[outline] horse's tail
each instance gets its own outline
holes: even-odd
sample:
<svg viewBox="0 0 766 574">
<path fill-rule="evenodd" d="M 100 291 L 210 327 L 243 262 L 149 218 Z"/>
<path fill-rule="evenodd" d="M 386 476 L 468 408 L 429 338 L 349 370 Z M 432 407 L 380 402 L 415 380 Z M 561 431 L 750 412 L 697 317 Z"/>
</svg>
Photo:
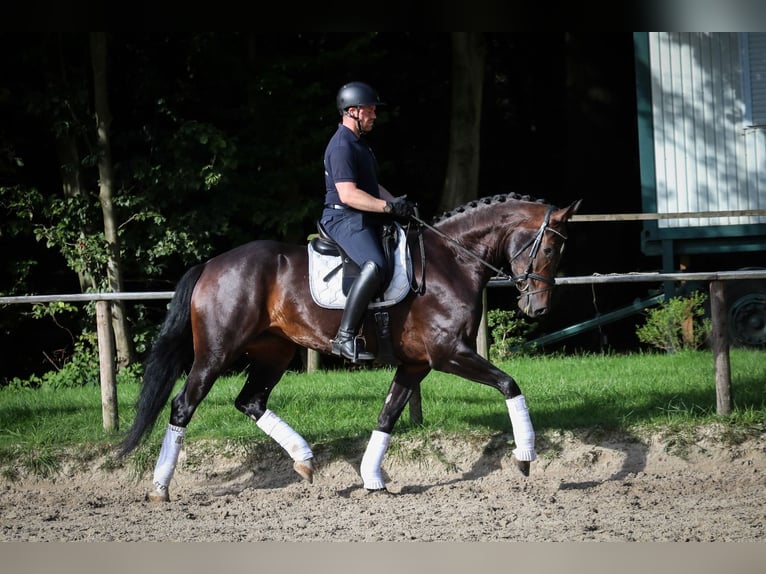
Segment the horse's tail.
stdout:
<svg viewBox="0 0 766 574">
<path fill-rule="evenodd" d="M 194 287 L 204 268 L 204 263 L 189 269 L 178 283 L 163 325 L 144 365 L 143 381 L 136 405 L 136 419 L 118 447 L 118 456 L 123 457 L 135 449 L 152 430 L 160 413 L 167 402 L 177 380 L 190 365 L 193 359 L 193 346 L 190 314 L 191 298 Z"/>
</svg>

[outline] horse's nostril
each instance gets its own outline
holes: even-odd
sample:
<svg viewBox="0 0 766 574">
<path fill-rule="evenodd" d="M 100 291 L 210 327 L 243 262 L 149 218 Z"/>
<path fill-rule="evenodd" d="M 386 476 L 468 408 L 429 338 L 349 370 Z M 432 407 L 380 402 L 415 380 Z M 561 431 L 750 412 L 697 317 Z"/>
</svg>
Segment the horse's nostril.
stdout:
<svg viewBox="0 0 766 574">
<path fill-rule="evenodd" d="M 548 309 L 547 307 L 539 307 L 541 308 L 536 308 L 534 311 L 534 315 L 535 317 L 539 317 L 544 315 L 547 313 Z"/>
</svg>

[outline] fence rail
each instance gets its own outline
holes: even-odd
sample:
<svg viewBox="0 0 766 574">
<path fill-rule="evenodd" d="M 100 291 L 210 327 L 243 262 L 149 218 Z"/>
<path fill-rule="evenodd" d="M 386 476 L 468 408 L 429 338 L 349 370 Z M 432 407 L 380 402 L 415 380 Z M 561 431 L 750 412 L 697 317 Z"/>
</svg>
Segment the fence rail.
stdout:
<svg viewBox="0 0 766 574">
<path fill-rule="evenodd" d="M 766 279 L 766 269 L 755 269 L 751 270 L 704 272 L 650 273 L 598 274 L 583 276 L 557 277 L 555 281 L 556 285 L 600 284 L 617 283 L 650 282 L 664 282 L 671 281 L 676 282 L 699 281 L 718 281 L 752 279 Z M 513 281 L 502 279 L 494 279 L 490 281 L 489 286 L 513 286 Z"/>
<path fill-rule="evenodd" d="M 613 214 L 576 214 L 571 217 L 570 221 L 575 222 L 604 222 L 627 221 L 663 220 L 678 219 L 701 219 L 725 217 L 758 216 L 766 216 L 766 209 L 748 209 L 744 210 L 710 211 L 696 212 L 656 213 L 635 213 Z"/>
<path fill-rule="evenodd" d="M 756 279 L 766 279 L 766 269 L 753 270 L 676 273 L 644 272 L 617 274 L 597 274 L 581 276 L 557 277 L 555 281 L 556 285 L 604 284 L 613 283 L 653 282 L 716 281 Z M 75 294 L 64 294 L 9 296 L 0 297 L 0 304 L 31 304 L 51 302 L 84 302 L 103 301 L 154 300 L 171 299 L 175 291 L 156 291 L 152 292 L 110 292 Z M 513 281 L 505 279 L 493 279 L 489 282 L 488 287 L 502 287 L 513 286 Z"/>
<path fill-rule="evenodd" d="M 157 292 L 109 292 L 77 294 L 47 295 L 32 295 L 9 297 L 0 297 L 0 304 L 7 304 L 26 303 L 31 304 L 53 302 L 77 302 L 110 301 L 145 300 L 152 300 L 171 299 L 175 291 Z"/>
</svg>

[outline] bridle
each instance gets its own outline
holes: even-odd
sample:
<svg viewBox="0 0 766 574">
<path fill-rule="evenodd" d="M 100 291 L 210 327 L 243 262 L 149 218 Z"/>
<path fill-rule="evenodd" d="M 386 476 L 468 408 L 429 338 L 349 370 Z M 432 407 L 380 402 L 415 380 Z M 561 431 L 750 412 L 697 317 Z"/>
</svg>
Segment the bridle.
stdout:
<svg viewBox="0 0 766 574">
<path fill-rule="evenodd" d="M 550 217 L 556 207 L 552 206 L 548 209 L 541 225 L 534 236 L 528 241 L 513 255 L 509 259 L 510 264 L 529 247 L 529 259 L 527 267 L 523 273 L 515 275 L 511 269 L 511 275 L 482 259 L 477 255 L 466 248 L 455 239 L 447 235 L 424 221 L 417 215 L 412 216 L 413 220 L 454 244 L 462 252 L 488 268 L 496 272 L 499 278 L 513 281 L 522 296 L 528 296 L 552 289 L 555 282 L 555 277 L 547 277 L 533 272 L 534 262 L 540 249 L 546 231 L 552 232 L 566 241 L 567 237 L 562 233 L 550 226 Z M 532 279 L 546 283 L 548 286 L 535 291 L 529 291 L 530 285 L 528 280 Z M 422 277 L 425 278 L 425 259 L 421 235 L 421 241 L 420 245 L 422 261 Z M 412 280 L 413 290 L 415 290 L 416 282 Z M 421 280 L 420 292 L 423 288 L 423 280 Z"/>
<path fill-rule="evenodd" d="M 555 278 L 543 276 L 532 272 L 535 259 L 540 249 L 545 232 L 549 231 L 557 235 L 566 241 L 567 237 L 557 230 L 550 227 L 550 217 L 555 208 L 550 206 L 547 211 L 543 222 L 534 237 L 531 239 L 510 258 L 509 263 L 515 259 L 525 250 L 531 245 L 527 268 L 522 274 L 516 275 L 506 276 L 506 278 L 512 280 L 521 294 L 529 295 L 551 289 L 555 282 Z M 549 285 L 549 287 L 536 291 L 529 292 L 529 279 L 541 281 Z"/>
</svg>

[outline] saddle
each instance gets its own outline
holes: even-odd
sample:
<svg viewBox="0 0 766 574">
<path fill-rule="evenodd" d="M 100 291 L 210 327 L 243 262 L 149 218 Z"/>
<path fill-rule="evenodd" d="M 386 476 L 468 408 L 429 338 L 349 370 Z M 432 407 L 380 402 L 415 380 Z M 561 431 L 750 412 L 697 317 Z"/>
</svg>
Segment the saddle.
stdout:
<svg viewBox="0 0 766 574">
<path fill-rule="evenodd" d="M 308 244 L 309 258 L 309 277 L 311 294 L 315 302 L 322 307 L 333 309 L 343 309 L 349 289 L 361 272 L 360 268 L 329 235 L 320 222 L 317 222 L 318 235 L 312 238 Z M 371 301 L 370 307 L 386 307 L 394 305 L 403 299 L 410 290 L 412 269 L 411 260 L 406 234 L 399 223 L 394 222 L 381 227 L 381 242 L 387 263 L 386 267 L 383 271 L 384 279 L 381 289 Z"/>
<path fill-rule="evenodd" d="M 411 289 L 410 279 L 412 271 L 411 259 L 407 242 L 407 235 L 398 223 L 383 225 L 381 232 L 381 241 L 387 264 L 384 270 L 384 282 L 379 292 L 371 301 L 368 308 L 377 310 L 374 315 L 378 346 L 376 362 L 395 365 L 400 363 L 393 354 L 388 311 L 384 309 L 393 305 L 404 299 Z M 359 267 L 328 234 L 321 224 L 317 222 L 318 236 L 313 237 L 308 244 L 309 260 L 309 284 L 312 297 L 317 304 L 325 308 L 334 309 L 343 309 L 349 289 L 361 271 Z"/>
</svg>

